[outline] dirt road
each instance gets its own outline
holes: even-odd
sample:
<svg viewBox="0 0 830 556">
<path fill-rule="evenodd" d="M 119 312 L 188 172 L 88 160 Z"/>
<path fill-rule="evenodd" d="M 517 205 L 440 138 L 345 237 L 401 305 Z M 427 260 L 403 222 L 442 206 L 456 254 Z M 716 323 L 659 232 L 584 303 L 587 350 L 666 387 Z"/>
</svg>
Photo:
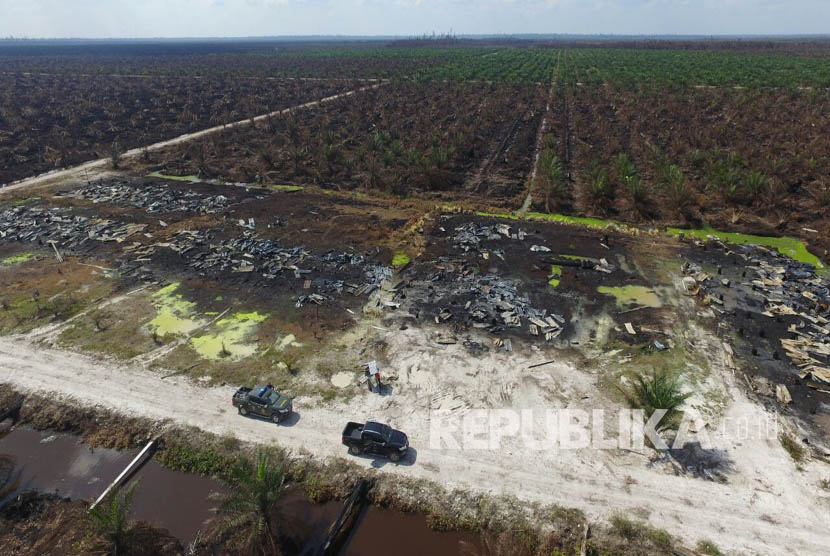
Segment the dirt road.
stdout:
<svg viewBox="0 0 830 556">
<path fill-rule="evenodd" d="M 432 479 L 446 486 L 516 495 L 522 499 L 582 508 L 593 519 L 605 518 L 616 512 L 642 517 L 678 536 L 690 545 L 708 538 L 723 548 L 742 554 L 830 554 L 830 536 L 827 532 L 828 497 L 819 495 L 814 480 L 822 469 L 807 463 L 799 473 L 781 447 L 764 440 L 746 440 L 736 443 L 732 455 L 736 462 L 736 474 L 724 485 L 646 468 L 642 453 L 598 457 L 596 451 L 569 451 L 546 454 L 529 452 L 517 445 L 498 452 L 433 450 L 428 447 L 428 430 L 396 423 L 410 433 L 416 461 L 399 465 L 357 458 L 358 462 L 392 473 Z M 316 457 L 347 456 L 338 439 L 344 420 L 361 417 L 360 407 L 310 407 L 310 400 L 298 399 L 294 404 L 300 419 L 292 426 L 279 427 L 267 422 L 241 418 L 230 405 L 233 387 L 203 388 L 181 378 L 162 379 L 160 375 L 140 368 L 119 365 L 36 345 L 21 337 L 0 337 L 0 380 L 25 391 L 58 393 L 86 405 L 98 405 L 131 415 L 170 420 L 218 434 L 230 432 L 244 441 L 275 443 L 295 451 L 302 447 Z M 736 417 L 763 411 L 733 388 L 734 401 L 726 417 Z M 406 410 L 414 423 L 426 417 L 426 411 Z M 376 416 L 382 419 L 384 411 L 378 406 Z"/>
<path fill-rule="evenodd" d="M 4 193 L 26 189 L 34 186 L 43 185 L 72 178 L 83 178 L 88 172 L 97 172 L 107 169 L 111 166 L 111 161 L 108 157 L 86 162 L 76 166 L 59 170 L 55 170 L 7 184 L 0 189 L 0 193 Z M 201 130 L 149 145 L 132 149 L 120 155 L 122 160 L 138 157 L 146 150 L 151 152 L 203 137 L 207 135 L 236 127 L 250 124 L 251 118 L 242 120 Z M 364 91 L 382 86 L 385 82 L 377 82 L 371 85 L 280 110 L 254 117 L 253 121 L 258 121 L 299 110 L 310 108 Z"/>
</svg>

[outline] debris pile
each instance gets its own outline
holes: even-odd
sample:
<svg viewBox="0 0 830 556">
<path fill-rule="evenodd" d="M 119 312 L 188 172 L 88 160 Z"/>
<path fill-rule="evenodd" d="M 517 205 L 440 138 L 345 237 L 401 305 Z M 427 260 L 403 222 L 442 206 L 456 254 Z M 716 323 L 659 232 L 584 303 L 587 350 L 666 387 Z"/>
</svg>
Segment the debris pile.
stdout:
<svg viewBox="0 0 830 556">
<path fill-rule="evenodd" d="M 246 230 L 242 235 L 213 243 L 216 231 L 195 231 L 185 230 L 175 234 L 170 242 L 155 245 L 169 248 L 183 256 L 189 266 L 203 275 L 208 271 L 255 272 L 267 279 L 274 279 L 286 272 L 303 281 L 303 288 L 314 292 L 299 297 L 297 301 L 298 308 L 309 302 L 321 304 L 328 300 L 331 294 L 349 293 L 357 296 L 366 295 L 380 287 L 383 281 L 392 279 L 392 272 L 390 268 L 368 262 L 363 256 L 354 254 L 330 252 L 320 256 L 306 250 L 303 246 L 281 247 L 271 239 L 256 239 L 254 233 Z M 356 267 L 361 270 L 362 282 L 354 283 L 343 280 L 327 278 L 323 274 L 340 272 L 345 267 Z M 312 273 L 320 275 L 312 278 Z"/>
<path fill-rule="evenodd" d="M 114 183 L 106 184 L 100 182 L 74 190 L 68 196 L 89 200 L 96 204 L 101 203 L 106 203 L 118 206 L 128 206 L 145 209 L 149 213 L 186 212 L 190 213 L 211 214 L 222 212 L 228 208 L 228 199 L 222 195 L 207 196 L 192 190 L 173 189 L 167 186 L 159 185 L 151 185 L 139 186 L 123 183 Z"/>
<path fill-rule="evenodd" d="M 564 317 L 533 306 L 528 297 L 519 294 L 516 281 L 491 273 L 481 275 L 471 263 L 442 257 L 436 266 L 436 272 L 422 280 L 410 282 L 413 291 L 409 296 L 410 303 L 440 307 L 434 318 L 436 323 L 452 323 L 459 327 L 484 329 L 492 333 L 497 333 L 526 326 L 529 333 L 534 336 L 542 335 L 549 341 L 559 336 L 565 323 Z"/>
<path fill-rule="evenodd" d="M 813 388 L 830 393 L 830 281 L 816 276 L 813 265 L 782 258 L 762 248 L 755 248 L 749 259 L 755 268 L 756 275 L 750 286 L 764 298 L 765 308 L 762 314 L 770 318 L 780 317 L 790 317 L 787 331 L 794 337 L 781 339 L 781 344 L 793 363 L 799 370 L 799 377 Z"/>
<path fill-rule="evenodd" d="M 501 223 L 492 225 L 481 225 L 471 222 L 460 225 L 454 229 L 455 233 L 452 238 L 456 248 L 464 252 L 475 251 L 480 250 L 481 244 L 484 240 L 494 241 L 503 239 L 524 240 L 527 235 L 523 230 L 518 230 L 514 231 L 512 227 L 506 224 Z"/>
<path fill-rule="evenodd" d="M 810 387 L 830 394 L 830 282 L 827 278 L 818 276 L 813 265 L 797 261 L 761 246 L 753 245 L 723 246 L 724 250 L 736 252 L 746 263 L 742 283 L 735 283 L 725 278 L 714 280 L 694 265 L 687 265 L 682 269 L 688 274 L 693 274 L 694 280 L 705 300 L 721 312 L 724 304 L 724 293 L 731 289 L 737 290 L 736 294 L 743 294 L 747 300 L 746 307 L 760 307 L 758 312 L 762 315 L 787 325 L 786 331 L 791 337 L 780 337 L 780 344 L 798 371 L 798 376 Z M 786 404 L 790 394 L 777 391 L 777 397 Z M 772 356 L 778 358 L 777 352 Z"/>
<path fill-rule="evenodd" d="M 482 246 L 483 242 L 505 240 L 523 241 L 531 235 L 520 229 L 515 229 L 510 225 L 502 223 L 491 225 L 484 225 L 468 222 L 454 228 L 452 239 L 456 250 L 466 253 L 473 251 L 477 252 L 487 261 L 492 255 L 504 260 L 504 251 L 499 249 L 487 249 Z M 611 264 L 605 259 L 594 259 L 587 257 L 552 256 L 548 255 L 540 262 L 551 265 L 576 267 L 610 274 L 616 270 L 615 266 Z M 542 254 L 551 253 L 551 249 L 547 246 L 534 243 L 529 248 L 530 252 Z"/>
<path fill-rule="evenodd" d="M 47 209 L 36 207 L 21 207 L 9 208 L 0 214 L 0 238 L 8 241 L 37 242 L 41 244 L 52 242 L 61 248 L 77 251 L 89 246 L 90 242 L 121 242 L 133 235 L 145 231 L 146 224 L 127 224 L 106 219 L 90 218 L 72 214 L 70 210 L 57 208 Z"/>
</svg>

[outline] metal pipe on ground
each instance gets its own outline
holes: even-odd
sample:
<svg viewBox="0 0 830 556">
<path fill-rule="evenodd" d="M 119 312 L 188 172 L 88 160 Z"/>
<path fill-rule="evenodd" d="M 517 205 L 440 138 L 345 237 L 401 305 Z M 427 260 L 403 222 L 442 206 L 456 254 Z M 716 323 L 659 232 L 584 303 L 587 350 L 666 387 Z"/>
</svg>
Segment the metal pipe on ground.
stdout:
<svg viewBox="0 0 830 556">
<path fill-rule="evenodd" d="M 149 442 L 141 451 L 125 468 L 107 488 L 93 503 L 89 508 L 89 511 L 93 510 L 99 504 L 115 489 L 120 487 L 128 480 L 130 476 L 141 468 L 146 462 L 155 450 L 159 440 L 156 438 Z"/>
</svg>

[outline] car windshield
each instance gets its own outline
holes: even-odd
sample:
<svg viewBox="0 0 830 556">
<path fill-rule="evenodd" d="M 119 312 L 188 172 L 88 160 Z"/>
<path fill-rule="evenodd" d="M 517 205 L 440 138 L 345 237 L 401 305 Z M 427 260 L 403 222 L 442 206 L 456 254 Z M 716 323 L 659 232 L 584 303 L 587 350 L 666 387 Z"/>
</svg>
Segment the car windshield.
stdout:
<svg viewBox="0 0 830 556">
<path fill-rule="evenodd" d="M 384 441 L 388 442 L 391 440 L 392 430 L 388 425 L 383 425 L 381 428 L 381 434 L 384 440 Z"/>
</svg>

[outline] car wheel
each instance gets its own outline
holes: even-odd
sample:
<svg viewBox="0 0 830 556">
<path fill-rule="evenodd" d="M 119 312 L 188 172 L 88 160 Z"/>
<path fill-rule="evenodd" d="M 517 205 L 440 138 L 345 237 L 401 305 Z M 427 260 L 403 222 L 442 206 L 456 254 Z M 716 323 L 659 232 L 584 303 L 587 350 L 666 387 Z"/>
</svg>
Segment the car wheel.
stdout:
<svg viewBox="0 0 830 556">
<path fill-rule="evenodd" d="M 400 461 L 401 457 L 399 452 L 391 452 L 389 456 L 390 461 L 395 462 L 396 462 Z"/>
<path fill-rule="evenodd" d="M 278 413 L 274 413 L 272 416 L 272 418 L 273 422 L 279 424 L 282 420 L 282 418 L 280 414 Z"/>
<path fill-rule="evenodd" d="M 248 411 L 245 407 L 241 407 L 241 405 L 238 410 L 239 414 L 243 416 L 247 416 L 248 412 Z"/>
<path fill-rule="evenodd" d="M 361 449 L 360 451 L 359 447 L 352 445 L 351 447 L 350 445 L 348 450 L 350 454 L 354 455 L 358 455 L 361 453 Z"/>
</svg>

